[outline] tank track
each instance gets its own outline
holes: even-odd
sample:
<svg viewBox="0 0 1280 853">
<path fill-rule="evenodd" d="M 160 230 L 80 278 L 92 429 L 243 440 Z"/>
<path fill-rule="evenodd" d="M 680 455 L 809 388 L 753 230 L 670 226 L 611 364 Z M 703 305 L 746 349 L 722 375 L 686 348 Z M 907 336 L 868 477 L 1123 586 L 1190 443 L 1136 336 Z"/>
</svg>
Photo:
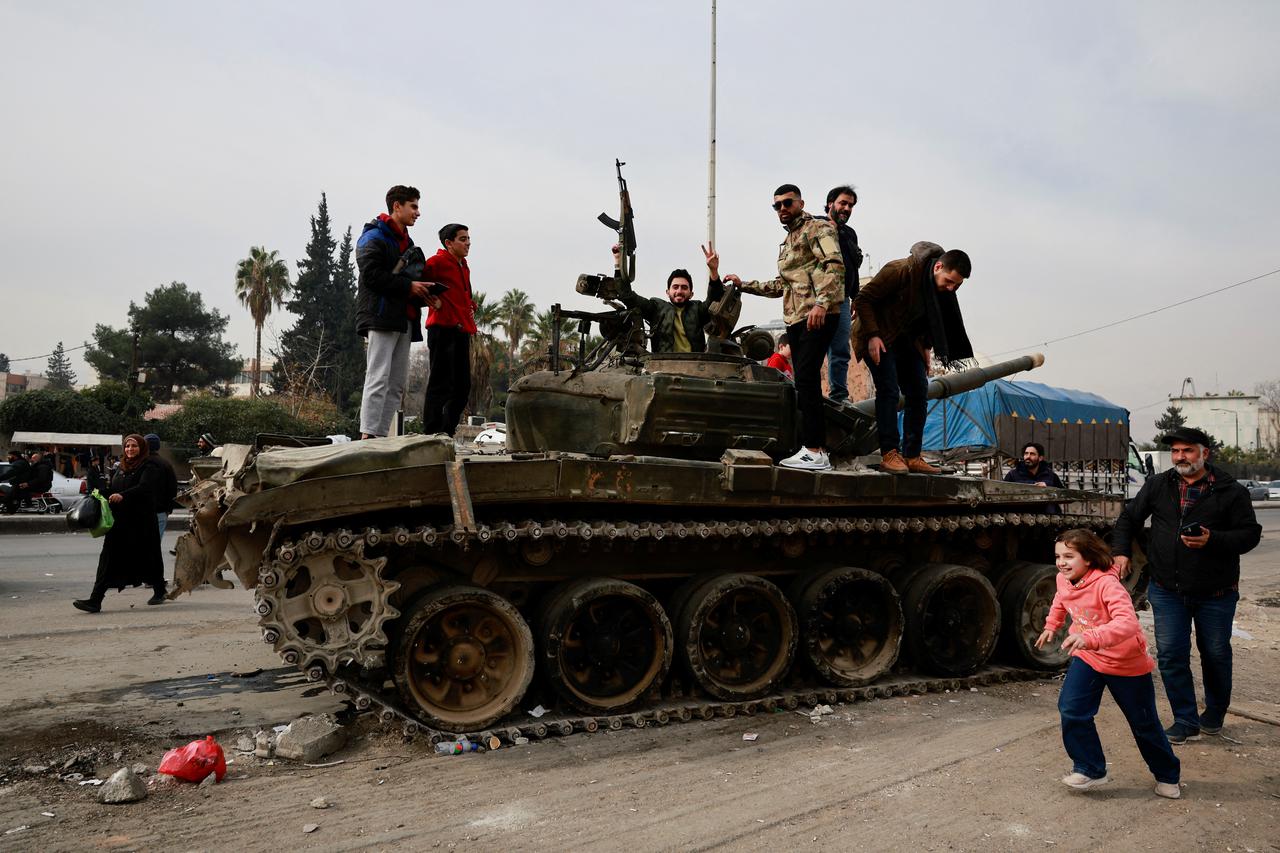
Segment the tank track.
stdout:
<svg viewBox="0 0 1280 853">
<path fill-rule="evenodd" d="M 968 676 L 955 678 L 892 676 L 871 685 L 855 688 L 829 688 L 785 690 L 757 700 L 738 702 L 708 700 L 666 701 L 642 710 L 612 716 L 548 715 L 527 722 L 508 720 L 505 725 L 461 734 L 434 729 L 415 718 L 412 713 L 376 689 L 356 680 L 327 675 L 314 668 L 306 673 L 311 681 L 324 681 L 334 694 L 348 700 L 356 710 L 376 712 L 381 723 L 388 728 L 400 723 L 405 737 L 423 736 L 432 744 L 463 737 L 486 744 L 493 738 L 508 745 L 516 744 L 518 738 L 532 739 L 657 726 L 717 718 L 747 717 L 826 704 L 851 703 L 902 696 L 958 691 L 1001 683 L 1043 679 L 1054 675 L 1043 671 L 994 664 Z"/>
<path fill-rule="evenodd" d="M 359 677 L 344 677 L 329 654 L 305 659 L 290 653 L 298 644 L 273 612 L 280 585 L 280 572 L 307 556 L 341 544 L 361 552 L 367 547 L 401 546 L 458 547 L 545 540 L 549 543 L 621 543 L 696 540 L 758 544 L 773 536 L 944 533 L 1010 527 L 1061 529 L 1076 527 L 1109 529 L 1111 521 L 1092 515 L 998 512 L 948 516 L 846 517 L 842 516 L 657 522 L 562 520 L 480 523 L 470 530 L 453 525 L 377 528 L 308 531 L 296 539 L 280 543 L 262 562 L 257 598 L 263 638 L 313 682 L 326 684 L 333 693 L 349 701 L 358 712 L 374 711 L 385 726 L 401 724 L 406 735 L 424 735 L 434 742 L 460 736 L 427 726 L 397 700 L 393 690 L 363 682 Z M 517 737 L 538 738 L 741 715 L 825 704 L 845 703 L 1046 677 L 1043 671 L 995 664 L 965 677 L 890 676 L 866 687 L 786 689 L 756 701 L 720 701 L 700 697 L 683 700 L 663 700 L 642 710 L 613 716 L 570 715 L 543 717 L 528 723 L 508 718 L 504 725 L 465 734 L 469 737 L 513 743 Z"/>
</svg>

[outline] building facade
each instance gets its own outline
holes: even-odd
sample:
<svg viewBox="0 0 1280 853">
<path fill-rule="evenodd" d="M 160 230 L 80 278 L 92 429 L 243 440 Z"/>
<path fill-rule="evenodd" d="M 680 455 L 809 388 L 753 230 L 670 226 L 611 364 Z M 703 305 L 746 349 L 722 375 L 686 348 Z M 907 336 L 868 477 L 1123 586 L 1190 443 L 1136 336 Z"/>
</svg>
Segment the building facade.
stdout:
<svg viewBox="0 0 1280 853">
<path fill-rule="evenodd" d="M 1169 397 L 1170 404 L 1179 408 L 1188 425 L 1205 431 L 1223 445 L 1237 447 L 1244 451 L 1255 451 L 1260 445 L 1260 424 L 1259 395 L 1206 395 Z"/>
<path fill-rule="evenodd" d="M 49 381 L 44 375 L 5 373 L 3 388 L 0 388 L 0 401 L 11 396 L 33 390 L 38 390 L 48 387 Z"/>
</svg>

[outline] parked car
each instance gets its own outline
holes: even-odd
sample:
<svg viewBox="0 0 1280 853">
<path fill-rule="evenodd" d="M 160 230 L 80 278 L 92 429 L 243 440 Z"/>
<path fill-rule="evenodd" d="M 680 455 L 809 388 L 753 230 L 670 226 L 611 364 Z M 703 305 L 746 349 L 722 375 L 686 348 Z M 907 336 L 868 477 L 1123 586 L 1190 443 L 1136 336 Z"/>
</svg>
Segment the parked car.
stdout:
<svg viewBox="0 0 1280 853">
<path fill-rule="evenodd" d="M 1253 480 L 1241 480 L 1241 484 L 1248 490 L 1251 501 L 1264 501 L 1269 499 L 1269 484 Z"/>
<path fill-rule="evenodd" d="M 1268 500 L 1280 500 L 1280 480 L 1272 480 L 1268 486 Z"/>
<path fill-rule="evenodd" d="M 487 428 L 478 434 L 474 440 L 474 444 L 478 447 L 491 448 L 505 448 L 506 444 L 505 425 L 498 423 L 486 424 Z"/>
<path fill-rule="evenodd" d="M 54 471 L 53 480 L 50 492 L 61 505 L 63 512 L 68 510 L 83 496 L 89 492 L 86 478 L 71 478 Z"/>
</svg>

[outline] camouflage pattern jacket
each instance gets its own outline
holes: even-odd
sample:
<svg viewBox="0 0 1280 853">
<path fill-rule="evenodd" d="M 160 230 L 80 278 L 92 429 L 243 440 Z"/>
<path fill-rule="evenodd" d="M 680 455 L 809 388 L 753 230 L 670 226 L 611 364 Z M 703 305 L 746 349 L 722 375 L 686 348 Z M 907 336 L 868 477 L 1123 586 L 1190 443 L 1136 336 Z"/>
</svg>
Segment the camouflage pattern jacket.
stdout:
<svg viewBox="0 0 1280 853">
<path fill-rule="evenodd" d="M 741 287 L 742 291 L 773 298 L 783 297 L 783 320 L 788 325 L 803 321 L 811 308 L 817 303 L 829 311 L 838 311 L 845 298 L 844 288 L 845 268 L 836 229 L 829 221 L 816 219 L 804 211 L 788 226 L 786 238 L 780 246 L 778 262 L 779 277 L 768 281 L 743 281 Z"/>
</svg>

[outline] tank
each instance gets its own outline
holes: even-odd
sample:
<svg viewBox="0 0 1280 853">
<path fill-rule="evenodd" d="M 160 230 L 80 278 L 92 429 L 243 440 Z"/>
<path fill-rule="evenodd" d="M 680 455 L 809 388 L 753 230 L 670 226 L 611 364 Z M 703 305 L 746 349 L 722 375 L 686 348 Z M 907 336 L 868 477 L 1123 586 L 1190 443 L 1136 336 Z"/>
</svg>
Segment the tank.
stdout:
<svg viewBox="0 0 1280 853">
<path fill-rule="evenodd" d="M 259 632 L 283 659 L 362 709 L 433 737 L 463 733 L 508 739 L 656 724 L 1036 676 L 1066 664 L 1058 647 L 1034 648 L 1054 591 L 1052 544 L 1057 531 L 1082 526 L 1107 534 L 1121 506 L 1116 498 L 954 475 L 895 475 L 878 471 L 871 406 L 827 403 L 823 415 L 835 470 L 814 473 L 777 466 L 798 444 L 794 386 L 756 360 L 762 340 L 736 324 L 735 292 L 716 305 L 708 353 L 645 355 L 637 318 L 619 305 L 598 313 L 555 310 L 604 336 L 596 350 L 565 357 L 554 340 L 547 368 L 519 379 L 509 392 L 506 452 L 469 451 L 445 436 L 409 436 L 324 446 L 287 447 L 279 437 L 223 447 L 221 466 L 182 497 L 193 510 L 192 529 L 179 540 L 175 595 L 215 576 L 225 557 L 244 587 L 254 590 Z M 940 398 L 1040 364 L 1038 355 L 933 379 L 929 396 Z M 578 290 L 611 301 L 628 282 L 625 259 L 613 276 L 583 276 Z M 1141 572 L 1133 573 L 1130 591 L 1141 597 Z"/>
</svg>

